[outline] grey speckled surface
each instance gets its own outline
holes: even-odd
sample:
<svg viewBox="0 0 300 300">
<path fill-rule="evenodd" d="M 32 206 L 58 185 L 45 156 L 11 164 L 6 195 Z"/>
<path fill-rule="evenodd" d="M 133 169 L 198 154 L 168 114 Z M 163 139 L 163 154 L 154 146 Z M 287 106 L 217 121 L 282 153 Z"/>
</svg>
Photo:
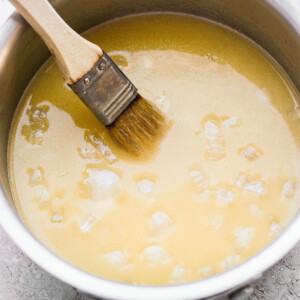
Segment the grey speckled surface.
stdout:
<svg viewBox="0 0 300 300">
<path fill-rule="evenodd" d="M 41 269 L 21 252 L 13 243 L 3 230 L 0 227 L 0 300 L 89 300 L 93 298 L 81 294 L 75 289 L 64 283 L 56 279 Z M 258 281 L 254 287 L 254 293 L 250 296 L 239 296 L 234 300 L 256 300 L 260 299 L 275 300 L 293 300 L 300 299 L 300 243 L 288 255 L 272 268 L 266 272 L 262 278 Z M 0 0 L 0 26 L 7 17 L 13 10 L 7 0 Z M 300 5 L 300 0 L 295 0 L 295 4 Z"/>
<path fill-rule="evenodd" d="M 44 271 L 23 254 L 13 243 L 3 230 L 0 227 L 0 300 L 89 300 L 93 298 L 81 294 L 68 285 L 56 279 Z M 262 278 L 256 283 L 253 294 L 247 297 L 241 296 L 234 300 L 256 300 L 260 299 L 277 300 L 293 300 L 300 299 L 300 242 L 288 255 L 272 268 L 266 272 Z"/>
<path fill-rule="evenodd" d="M 20 251 L 13 243 L 4 231 L 0 227 L 0 300 L 78 300 L 87 300 L 92 298 L 80 294 L 73 288 L 58 280 L 41 269 Z"/>
</svg>

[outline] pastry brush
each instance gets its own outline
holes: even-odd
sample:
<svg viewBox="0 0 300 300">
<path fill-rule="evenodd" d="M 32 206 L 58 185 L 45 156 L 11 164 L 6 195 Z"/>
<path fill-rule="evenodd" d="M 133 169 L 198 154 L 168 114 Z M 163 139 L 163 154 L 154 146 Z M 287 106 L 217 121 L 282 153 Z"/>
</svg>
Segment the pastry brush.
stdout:
<svg viewBox="0 0 300 300">
<path fill-rule="evenodd" d="M 136 88 L 111 59 L 100 47 L 86 40 L 69 27 L 57 13 L 47 0 L 11 0 L 12 3 L 26 20 L 41 37 L 55 58 L 65 81 L 100 121 L 100 122 L 106 126 L 114 140 L 125 149 L 137 155 L 142 153 L 153 145 L 162 134 L 167 123 L 165 117 L 155 105 L 140 96 Z"/>
</svg>

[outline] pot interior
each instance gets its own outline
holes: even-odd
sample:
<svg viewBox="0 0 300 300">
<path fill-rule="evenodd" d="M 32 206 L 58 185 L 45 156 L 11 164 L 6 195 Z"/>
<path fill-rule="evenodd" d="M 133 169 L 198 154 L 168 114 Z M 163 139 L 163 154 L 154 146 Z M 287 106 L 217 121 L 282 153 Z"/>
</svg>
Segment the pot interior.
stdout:
<svg viewBox="0 0 300 300">
<path fill-rule="evenodd" d="M 82 1 L 78 0 L 58 0 L 52 2 L 58 12 L 67 22 L 73 28 L 78 32 L 82 32 L 105 21 L 132 14 L 151 12 L 172 12 L 190 14 L 207 18 L 228 26 L 246 35 L 262 47 L 280 64 L 289 76 L 297 89 L 300 90 L 300 77 L 296 75 L 300 73 L 300 39 L 299 34 L 283 15 L 278 13 L 276 9 L 270 6 L 268 1 L 255 0 L 247 3 L 239 0 L 205 0 L 201 1 L 193 0 L 182 2 L 178 0 L 169 1 L 165 0 L 144 1 L 134 0 L 120 1 L 103 0 L 99 1 L 91 0 Z M 19 15 L 14 15 L 4 26 L 0 31 L 0 85 L 1 89 L 0 110 L 0 151 L 1 155 L 0 166 L 0 181 L 7 198 L 13 203 L 8 183 L 7 168 L 7 147 L 9 132 L 14 113 L 22 94 L 32 77 L 50 55 L 47 49 L 41 40 Z"/>
</svg>

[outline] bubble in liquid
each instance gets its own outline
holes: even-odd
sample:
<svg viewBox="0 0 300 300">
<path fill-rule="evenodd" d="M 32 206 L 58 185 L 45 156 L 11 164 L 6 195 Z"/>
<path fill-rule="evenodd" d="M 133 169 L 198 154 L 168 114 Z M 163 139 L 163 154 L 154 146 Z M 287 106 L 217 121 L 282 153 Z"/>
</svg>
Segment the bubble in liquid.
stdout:
<svg viewBox="0 0 300 300">
<path fill-rule="evenodd" d="M 142 256 L 152 263 L 167 263 L 171 261 L 172 259 L 169 255 L 161 246 L 157 245 L 153 245 L 148 247 L 143 251 Z"/>
<path fill-rule="evenodd" d="M 123 268 L 127 266 L 128 264 L 127 256 L 125 252 L 118 250 L 111 252 L 104 255 L 103 254 L 103 258 L 111 264 L 119 268 Z"/>
</svg>

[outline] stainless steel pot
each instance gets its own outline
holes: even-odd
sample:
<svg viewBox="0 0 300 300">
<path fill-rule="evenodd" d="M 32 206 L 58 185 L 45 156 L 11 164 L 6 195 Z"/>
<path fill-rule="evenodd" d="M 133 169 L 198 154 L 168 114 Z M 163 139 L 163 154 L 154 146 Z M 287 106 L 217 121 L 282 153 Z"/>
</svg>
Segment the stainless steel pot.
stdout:
<svg viewBox="0 0 300 300">
<path fill-rule="evenodd" d="M 91 275 L 74 267 L 51 252 L 40 243 L 26 228 L 16 212 L 8 183 L 7 168 L 7 149 L 8 135 L 14 112 L 22 93 L 34 74 L 49 56 L 49 53 L 39 38 L 18 14 L 14 14 L 0 30 L 0 180 L 1 184 L 0 193 L 0 221 L 3 227 L 18 246 L 33 260 L 43 268 L 58 278 L 75 287 L 92 295 L 109 299 L 139 299 L 143 300 L 188 299 L 200 299 L 230 293 L 259 277 L 264 271 L 275 263 L 287 253 L 299 240 L 300 217 L 299 213 L 279 237 L 267 247 L 246 262 L 222 274 L 200 281 L 176 286 L 146 287 L 136 286 L 109 281 Z M 136 13 L 170 11 L 191 14 L 208 18 L 227 25 L 237 30 L 251 38 L 269 52 L 281 65 L 290 77 L 296 87 L 300 92 L 300 9 L 294 3 L 298 0 L 187 0 L 183 1 L 177 0 L 56 0 L 52 2 L 56 9 L 69 24 L 76 30 L 81 32 L 102 22 L 118 17 Z"/>
</svg>

